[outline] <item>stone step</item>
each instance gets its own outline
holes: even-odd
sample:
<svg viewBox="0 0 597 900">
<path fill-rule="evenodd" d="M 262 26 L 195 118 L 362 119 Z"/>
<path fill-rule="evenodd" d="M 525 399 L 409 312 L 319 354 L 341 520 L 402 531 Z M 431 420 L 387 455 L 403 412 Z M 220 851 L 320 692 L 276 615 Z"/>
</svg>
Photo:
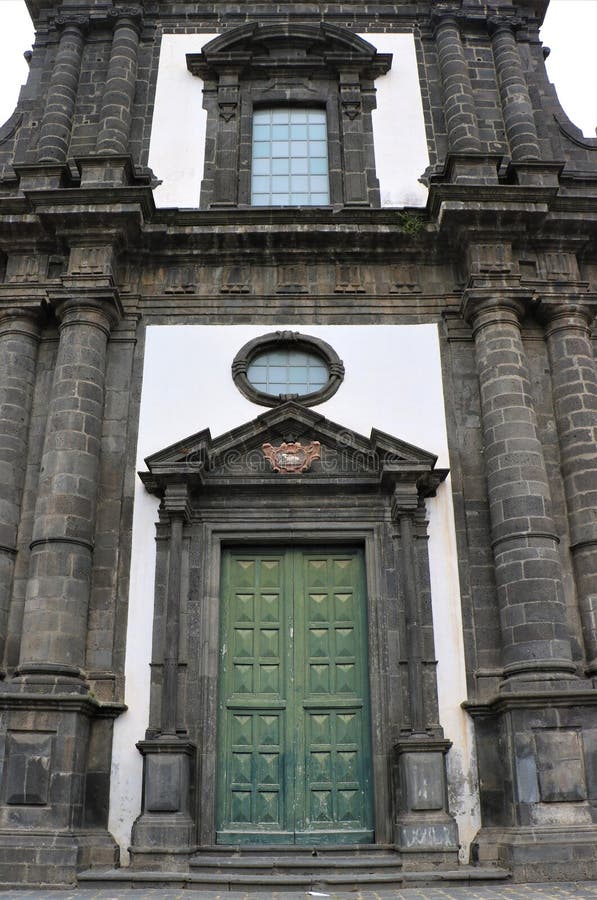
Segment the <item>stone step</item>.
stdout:
<svg viewBox="0 0 597 900">
<path fill-rule="evenodd" d="M 134 871 L 126 868 L 108 870 L 90 870 L 79 874 L 78 879 L 81 887 L 106 888 L 169 888 L 250 892 L 255 891 L 287 891 L 312 889 L 324 892 L 339 890 L 384 889 L 422 886 L 455 886 L 489 884 L 508 880 L 510 876 L 506 870 L 492 867 L 478 867 L 462 866 L 457 869 L 404 872 L 398 867 L 393 871 L 380 871 L 366 872 L 354 870 L 323 873 L 316 871 L 293 874 L 277 872 L 267 869 L 259 873 L 250 874 L 238 871 L 214 872 L 193 871 L 188 873 L 172 872 Z"/>
<path fill-rule="evenodd" d="M 373 856 L 390 854 L 396 856 L 395 844 L 332 844 L 318 845 L 296 844 L 291 845 L 285 844 L 244 844 L 240 845 L 220 844 L 203 845 L 195 848 L 192 858 L 197 858 L 203 855 L 213 856 L 218 855 L 257 856 L 261 857 L 276 856 L 308 855 L 316 857 L 321 856 Z"/>
<path fill-rule="evenodd" d="M 320 876 L 325 873 L 338 874 L 345 872 L 372 873 L 392 870 L 399 873 L 402 865 L 398 854 L 394 853 L 375 854 L 356 856 L 298 854 L 290 855 L 284 849 L 283 853 L 263 855 L 225 854 L 193 856 L 189 862 L 190 872 L 213 873 L 222 872 L 270 875 L 299 874 L 310 874 Z"/>
</svg>

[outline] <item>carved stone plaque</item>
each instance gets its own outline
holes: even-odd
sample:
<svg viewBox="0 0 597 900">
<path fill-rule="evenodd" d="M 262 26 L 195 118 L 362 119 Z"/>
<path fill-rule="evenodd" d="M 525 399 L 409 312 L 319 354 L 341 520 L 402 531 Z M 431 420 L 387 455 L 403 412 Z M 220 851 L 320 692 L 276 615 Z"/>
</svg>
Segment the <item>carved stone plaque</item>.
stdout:
<svg viewBox="0 0 597 900">
<path fill-rule="evenodd" d="M 283 443 L 279 446 L 274 446 L 269 443 L 262 445 L 264 455 L 271 465 L 273 470 L 281 473 L 294 474 L 300 473 L 309 469 L 313 460 L 320 458 L 320 442 L 313 441 L 304 445 L 299 442 Z"/>
</svg>

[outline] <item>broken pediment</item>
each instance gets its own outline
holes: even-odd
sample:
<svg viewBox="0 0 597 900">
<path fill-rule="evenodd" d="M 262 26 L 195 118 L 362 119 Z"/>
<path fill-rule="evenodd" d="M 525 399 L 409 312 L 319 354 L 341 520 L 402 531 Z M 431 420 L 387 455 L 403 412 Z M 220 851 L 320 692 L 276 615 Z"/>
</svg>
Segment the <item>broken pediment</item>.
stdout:
<svg viewBox="0 0 597 900">
<path fill-rule="evenodd" d="M 168 485 L 186 482 L 192 491 L 221 484 L 270 485 L 300 481 L 307 487 L 327 485 L 342 489 L 389 490 L 398 485 L 412 485 L 423 496 L 430 495 L 447 474 L 446 470 L 434 470 L 437 456 L 376 429 L 367 438 L 293 401 L 289 401 L 216 438 L 207 429 L 172 445 L 146 459 L 148 471 L 139 474 L 149 491 L 161 496 Z"/>
</svg>

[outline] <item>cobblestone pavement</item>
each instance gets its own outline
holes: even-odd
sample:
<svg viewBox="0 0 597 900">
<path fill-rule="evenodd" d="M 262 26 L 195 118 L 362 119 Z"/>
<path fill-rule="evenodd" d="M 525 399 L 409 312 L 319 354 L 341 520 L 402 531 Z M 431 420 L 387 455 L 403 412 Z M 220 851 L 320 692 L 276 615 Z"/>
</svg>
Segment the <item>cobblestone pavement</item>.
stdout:
<svg viewBox="0 0 597 900">
<path fill-rule="evenodd" d="M 503 886 L 437 887 L 421 887 L 397 890 L 325 893 L 321 892 L 254 892 L 249 893 L 233 892 L 198 891 L 186 889 L 121 889 L 117 888 L 56 890 L 25 889 L 21 890 L 0 891 L 0 900 L 565 900 L 597 900 L 597 882 L 585 882 L 579 883 L 564 882 L 558 883 Z"/>
</svg>

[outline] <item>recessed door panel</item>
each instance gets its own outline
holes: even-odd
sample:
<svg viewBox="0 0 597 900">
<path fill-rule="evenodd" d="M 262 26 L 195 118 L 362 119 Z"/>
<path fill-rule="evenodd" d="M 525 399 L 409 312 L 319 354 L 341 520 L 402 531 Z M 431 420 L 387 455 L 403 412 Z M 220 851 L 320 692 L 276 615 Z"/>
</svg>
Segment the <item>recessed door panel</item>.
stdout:
<svg viewBox="0 0 597 900">
<path fill-rule="evenodd" d="M 304 549 L 285 549 L 274 553 L 229 551 L 223 557 L 218 774 L 217 842 L 227 843 L 354 843 L 372 840 L 371 760 L 368 694 L 366 620 L 363 558 L 359 550 L 315 552 Z"/>
</svg>

